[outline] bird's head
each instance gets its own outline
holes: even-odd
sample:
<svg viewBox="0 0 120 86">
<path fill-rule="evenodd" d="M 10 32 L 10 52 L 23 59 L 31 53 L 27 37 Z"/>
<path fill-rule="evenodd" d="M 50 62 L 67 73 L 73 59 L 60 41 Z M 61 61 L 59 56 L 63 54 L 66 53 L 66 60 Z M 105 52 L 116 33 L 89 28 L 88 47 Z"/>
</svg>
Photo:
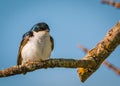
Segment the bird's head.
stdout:
<svg viewBox="0 0 120 86">
<path fill-rule="evenodd" d="M 38 23 L 33 26 L 31 30 L 36 31 L 34 32 L 44 31 L 48 31 L 49 32 L 50 31 L 49 27 L 46 23 L 42 22 L 40 23 Z"/>
</svg>

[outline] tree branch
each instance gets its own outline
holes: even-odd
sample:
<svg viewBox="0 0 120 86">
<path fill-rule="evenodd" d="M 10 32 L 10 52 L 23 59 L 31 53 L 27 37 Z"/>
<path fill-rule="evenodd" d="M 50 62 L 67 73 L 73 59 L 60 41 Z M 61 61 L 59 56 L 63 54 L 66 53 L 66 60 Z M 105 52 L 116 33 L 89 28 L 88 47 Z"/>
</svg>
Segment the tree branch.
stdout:
<svg viewBox="0 0 120 86">
<path fill-rule="evenodd" d="M 104 65 L 112 70 L 117 74 L 120 75 L 120 69 L 116 67 L 112 64 L 109 62 L 105 60 L 103 63 Z M 83 50 L 85 54 L 87 54 L 89 50 L 90 49 L 88 49 L 81 45 L 77 46 L 82 50 Z M 79 69 L 79 68 L 78 67 L 78 69 Z"/>
<path fill-rule="evenodd" d="M 96 45 L 97 46 L 89 51 L 88 52 L 86 56 L 85 55 L 84 59 L 89 60 L 94 60 L 96 63 L 97 64 L 92 66 L 94 67 L 90 68 L 79 68 L 78 71 L 79 76 L 82 82 L 85 82 L 83 81 L 87 80 L 87 78 L 95 72 L 99 67 L 104 60 L 111 54 L 120 43 L 120 20 L 106 35 L 104 39 Z"/>
<path fill-rule="evenodd" d="M 29 72 L 33 71 L 37 69 L 48 68 L 60 67 L 69 68 L 73 68 L 82 67 L 86 68 L 87 67 L 92 67 L 90 66 L 95 64 L 93 61 L 89 60 L 90 61 L 86 60 L 82 60 L 68 59 L 64 59 L 60 58 L 62 59 L 50 59 L 45 61 L 41 61 L 28 63 L 26 65 L 14 66 L 0 71 L 0 77 L 6 77 L 18 74 L 21 74 L 25 72 Z"/>
</svg>

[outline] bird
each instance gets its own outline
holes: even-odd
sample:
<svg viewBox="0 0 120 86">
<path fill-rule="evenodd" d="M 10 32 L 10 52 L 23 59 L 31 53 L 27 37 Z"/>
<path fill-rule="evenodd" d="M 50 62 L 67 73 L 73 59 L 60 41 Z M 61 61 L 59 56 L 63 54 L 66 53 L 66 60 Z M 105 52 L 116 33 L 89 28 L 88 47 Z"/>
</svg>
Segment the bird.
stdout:
<svg viewBox="0 0 120 86">
<path fill-rule="evenodd" d="M 22 40 L 20 44 L 19 50 L 18 53 L 17 63 L 18 67 L 20 65 L 25 65 L 26 63 L 38 61 L 42 60 L 43 61 L 49 59 L 52 51 L 53 51 L 54 47 L 54 40 L 52 36 L 50 34 L 50 29 L 48 25 L 44 22 L 40 22 L 40 23 L 35 24 L 30 30 L 23 35 Z M 23 74 L 27 74 L 25 73 L 27 72 L 23 73 Z"/>
</svg>

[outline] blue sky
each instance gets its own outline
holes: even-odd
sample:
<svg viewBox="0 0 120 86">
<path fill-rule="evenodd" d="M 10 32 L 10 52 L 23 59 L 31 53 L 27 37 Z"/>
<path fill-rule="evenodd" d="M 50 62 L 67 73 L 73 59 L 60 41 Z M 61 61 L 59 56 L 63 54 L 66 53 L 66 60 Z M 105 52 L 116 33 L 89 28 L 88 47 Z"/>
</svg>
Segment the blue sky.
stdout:
<svg viewBox="0 0 120 86">
<path fill-rule="evenodd" d="M 51 34 L 53 37 L 55 41 L 55 47 L 53 52 L 52 53 L 51 57 L 55 58 L 73 58 L 77 59 L 85 57 L 84 56 L 84 52 L 77 47 L 80 43 L 89 49 L 92 49 L 97 43 L 103 39 L 108 30 L 114 26 L 116 22 L 120 20 L 120 10 L 114 8 L 114 7 L 107 5 L 101 4 L 101 0 L 45 0 L 0 0 L 0 35 L 1 39 L 0 46 L 0 69 L 2 69 L 7 68 L 11 66 L 16 65 L 17 55 L 20 42 L 23 34 L 27 31 L 35 24 L 39 22 L 46 22 L 49 26 L 51 30 Z M 103 65 L 101 65 L 101 67 L 84 83 L 80 82 L 79 78 L 78 77 L 76 69 L 55 68 L 53 69 L 43 69 L 28 73 L 24 76 L 25 75 L 18 75 L 0 79 L 0 86 L 55 86 L 102 86 L 114 86 L 112 85 L 119 86 L 120 84 L 120 77 L 117 75 L 112 71 Z M 109 61 L 120 68 L 120 64 L 118 56 L 120 53 L 120 46 L 109 56 L 108 61 Z"/>
</svg>

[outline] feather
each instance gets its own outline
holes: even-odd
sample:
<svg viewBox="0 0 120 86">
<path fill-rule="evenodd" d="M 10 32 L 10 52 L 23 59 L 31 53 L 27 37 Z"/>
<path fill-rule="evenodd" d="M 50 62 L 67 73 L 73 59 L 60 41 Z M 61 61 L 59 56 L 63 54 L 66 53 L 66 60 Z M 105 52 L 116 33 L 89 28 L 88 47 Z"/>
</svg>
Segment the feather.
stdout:
<svg viewBox="0 0 120 86">
<path fill-rule="evenodd" d="M 31 31 L 28 32 L 23 35 L 23 38 L 20 44 L 19 50 L 18 54 L 17 65 L 21 65 L 22 63 L 22 59 L 21 52 L 26 43 L 29 41 L 29 37 L 33 36 L 33 32 Z"/>
<path fill-rule="evenodd" d="M 51 46 L 51 50 L 55 49 L 54 48 L 54 38 L 53 40 L 52 36 L 50 36 Z"/>
</svg>

